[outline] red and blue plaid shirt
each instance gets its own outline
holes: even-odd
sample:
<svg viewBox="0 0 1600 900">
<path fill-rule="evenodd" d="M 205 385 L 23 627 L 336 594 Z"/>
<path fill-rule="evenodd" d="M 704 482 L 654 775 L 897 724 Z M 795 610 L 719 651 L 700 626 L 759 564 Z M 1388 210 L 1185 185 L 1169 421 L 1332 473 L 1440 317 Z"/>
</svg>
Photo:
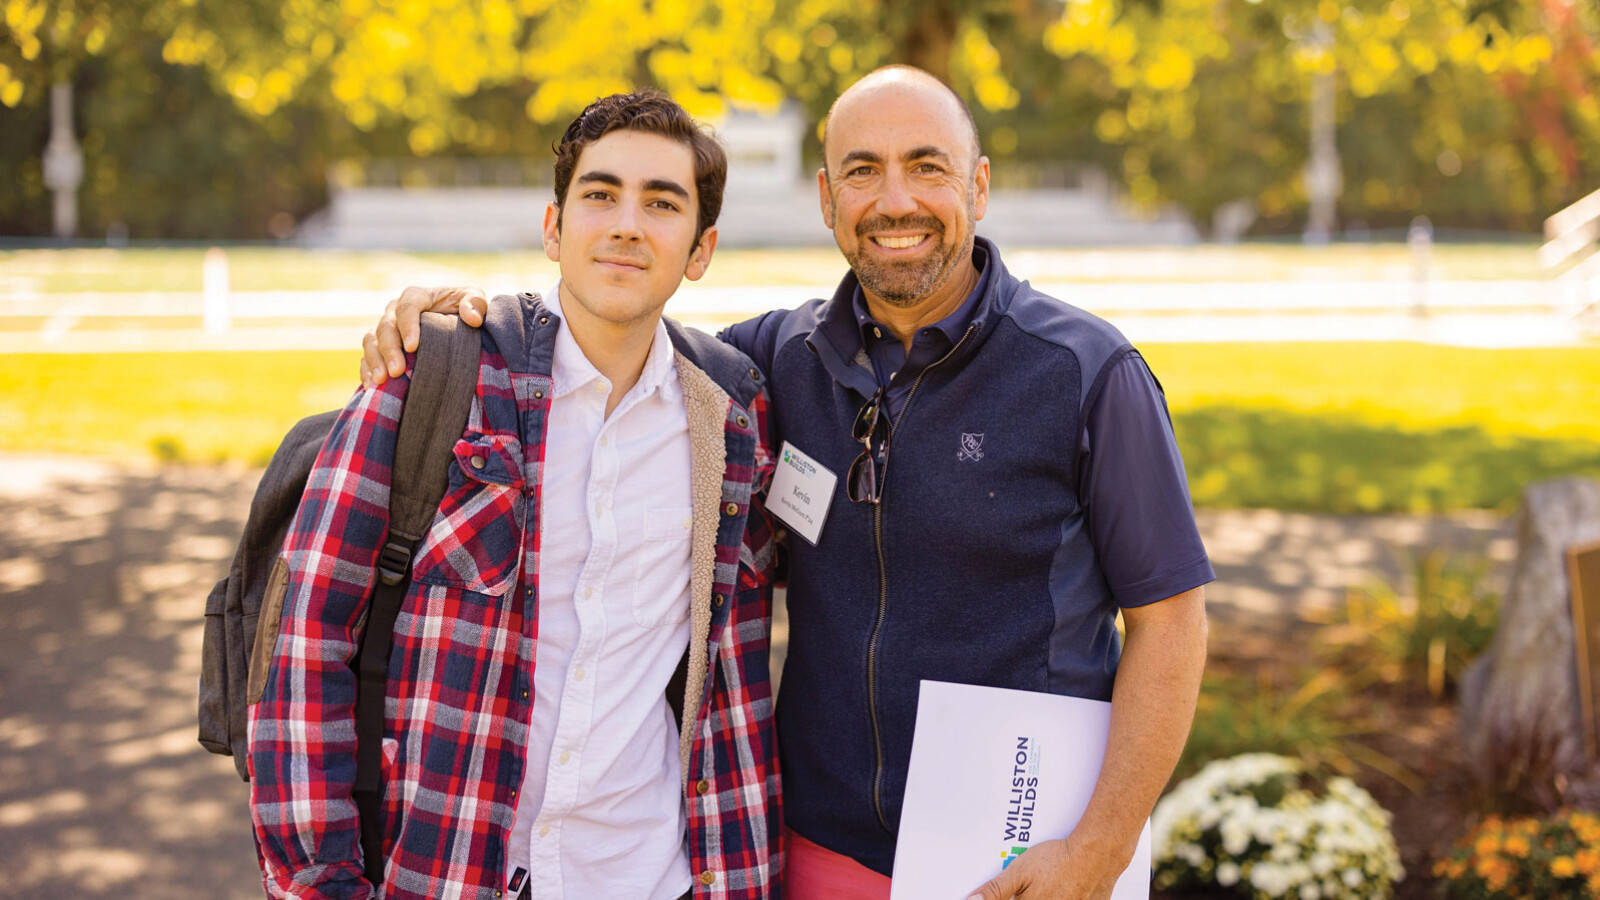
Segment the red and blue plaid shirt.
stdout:
<svg viewBox="0 0 1600 900">
<path fill-rule="evenodd" d="M 525 759 L 537 636 L 540 479 L 555 327 L 535 328 L 535 317 L 550 318 L 535 298 L 523 296 L 511 317 L 493 312 L 485 329 L 476 399 L 451 469 L 449 489 L 413 566 L 413 577 L 396 623 L 387 684 L 383 758 L 385 855 L 381 896 L 422 900 L 500 897 L 507 846 Z M 357 813 L 351 795 L 355 775 L 354 658 L 387 527 L 391 466 L 408 378 L 355 394 L 322 447 L 283 551 L 289 574 L 281 624 L 263 697 L 250 711 L 253 820 L 268 896 L 341 900 L 374 894 L 363 874 Z M 769 670 L 772 530 L 755 494 L 772 471 L 766 433 L 766 394 L 758 389 L 744 405 L 729 397 L 723 431 L 725 451 L 712 596 L 692 598 L 713 607 L 704 694 L 694 720 L 687 796 L 688 848 L 696 898 L 746 900 L 773 896 L 779 860 L 778 762 L 772 732 Z M 686 340 L 674 326 L 680 358 L 709 371 L 733 371 L 727 360 L 696 361 L 705 353 L 734 354 L 709 340 Z"/>
</svg>

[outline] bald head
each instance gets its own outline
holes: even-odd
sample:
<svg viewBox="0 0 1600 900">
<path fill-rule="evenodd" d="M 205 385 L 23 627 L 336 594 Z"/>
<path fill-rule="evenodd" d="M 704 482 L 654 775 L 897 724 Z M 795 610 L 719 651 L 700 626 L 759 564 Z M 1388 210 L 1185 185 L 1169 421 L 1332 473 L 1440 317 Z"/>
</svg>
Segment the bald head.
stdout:
<svg viewBox="0 0 1600 900">
<path fill-rule="evenodd" d="M 875 71 L 845 91 L 834 104 L 825 128 L 824 165 L 818 176 L 819 201 L 824 220 L 860 282 L 868 304 L 877 313 L 902 308 L 913 320 L 932 315 L 930 322 L 954 309 L 978 280 L 972 261 L 976 223 L 983 218 L 988 202 L 989 162 L 979 154 L 977 135 L 965 103 L 944 84 L 921 70 L 897 65 Z"/>
<path fill-rule="evenodd" d="M 963 130 L 970 139 L 971 161 L 974 165 L 981 155 L 981 147 L 976 124 L 969 106 L 959 94 L 946 84 L 922 69 L 904 65 L 890 65 L 874 70 L 845 90 L 833 103 L 824 122 L 823 152 L 826 166 L 831 159 L 830 138 L 841 118 L 863 116 L 870 122 L 882 104 L 912 99 L 932 114 Z"/>
</svg>

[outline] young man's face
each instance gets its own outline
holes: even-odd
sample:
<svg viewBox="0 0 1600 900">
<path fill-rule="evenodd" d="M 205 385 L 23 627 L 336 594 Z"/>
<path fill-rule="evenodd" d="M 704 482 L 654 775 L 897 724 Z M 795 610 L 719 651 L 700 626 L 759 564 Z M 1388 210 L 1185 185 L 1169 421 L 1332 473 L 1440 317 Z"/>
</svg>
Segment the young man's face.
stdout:
<svg viewBox="0 0 1600 900">
<path fill-rule="evenodd" d="M 560 264 L 564 302 L 570 297 L 592 316 L 615 325 L 626 325 L 656 316 L 684 278 L 699 280 L 708 266 L 716 240 L 716 228 L 710 228 L 696 241 L 698 206 L 693 154 L 688 146 L 661 135 L 624 129 L 610 133 L 581 150 L 562 206 L 549 205 L 543 222 L 546 256 Z"/>
</svg>

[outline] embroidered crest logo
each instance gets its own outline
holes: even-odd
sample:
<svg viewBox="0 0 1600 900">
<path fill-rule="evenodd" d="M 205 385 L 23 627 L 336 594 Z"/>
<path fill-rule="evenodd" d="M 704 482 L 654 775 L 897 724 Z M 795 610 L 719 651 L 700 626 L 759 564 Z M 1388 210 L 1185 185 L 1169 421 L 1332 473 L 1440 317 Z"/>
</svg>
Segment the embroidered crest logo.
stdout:
<svg viewBox="0 0 1600 900">
<path fill-rule="evenodd" d="M 958 460 L 966 460 L 977 461 L 982 459 L 984 454 L 981 449 L 984 438 L 984 433 L 973 434 L 969 433 L 963 433 L 960 440 L 961 446 L 957 456 Z"/>
</svg>

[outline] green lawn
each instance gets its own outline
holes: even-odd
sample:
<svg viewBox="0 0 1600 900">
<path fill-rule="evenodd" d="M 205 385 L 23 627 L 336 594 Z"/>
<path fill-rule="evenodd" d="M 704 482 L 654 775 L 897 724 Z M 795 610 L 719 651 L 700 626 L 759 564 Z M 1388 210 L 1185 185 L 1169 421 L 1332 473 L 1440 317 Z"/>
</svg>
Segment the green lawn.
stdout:
<svg viewBox="0 0 1600 900">
<path fill-rule="evenodd" d="M 342 405 L 357 385 L 357 352 L 110 354 L 19 354 L 0 358 L 0 450 L 76 453 L 121 458 L 154 456 L 199 461 L 243 461 L 263 464 L 284 433 L 301 416 Z"/>
<path fill-rule="evenodd" d="M 1482 350 L 1393 342 L 1349 343 L 1164 344 L 1141 347 L 1175 411 L 1220 406 L 1270 409 L 1342 417 L 1409 430 L 1465 426 L 1482 428 L 1492 436 L 1600 440 L 1600 347 Z"/>
<path fill-rule="evenodd" d="M 1572 472 L 1600 475 L 1600 356 L 1593 350 L 1484 351 L 1405 344 L 1154 344 L 1143 349 L 1166 387 L 1198 506 L 1259 506 L 1344 512 L 1510 507 L 1527 481 Z M 356 352 L 9 355 L 0 368 L 0 450 L 263 463 L 291 423 L 306 414 L 342 405 L 356 384 Z"/>
</svg>

